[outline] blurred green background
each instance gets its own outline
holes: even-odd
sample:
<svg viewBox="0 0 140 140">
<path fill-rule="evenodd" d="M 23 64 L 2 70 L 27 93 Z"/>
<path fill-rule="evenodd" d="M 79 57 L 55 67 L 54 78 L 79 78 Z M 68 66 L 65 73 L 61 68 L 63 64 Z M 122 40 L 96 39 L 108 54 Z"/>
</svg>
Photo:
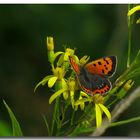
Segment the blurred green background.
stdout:
<svg viewBox="0 0 140 140">
<path fill-rule="evenodd" d="M 84 55 L 90 55 L 92 60 L 103 56 L 114 55 L 118 56 L 118 65 L 116 73 L 111 79 L 112 83 L 126 69 L 127 53 L 127 40 L 128 36 L 127 19 L 127 5 L 119 4 L 110 5 L 106 4 L 55 4 L 11 4 L 7 5 L 1 4 L 0 7 L 0 120 L 1 126 L 4 122 L 5 129 L 11 129 L 11 124 L 9 116 L 3 104 L 2 99 L 4 99 L 14 112 L 20 124 L 25 136 L 47 136 L 47 131 L 41 114 L 47 115 L 50 119 L 53 105 L 48 105 L 48 100 L 50 96 L 47 86 L 41 87 L 36 91 L 36 95 L 33 91 L 36 84 L 45 76 L 51 73 L 49 64 L 47 59 L 46 38 L 48 36 L 53 36 L 55 43 L 55 50 L 64 51 L 64 45 L 70 46 L 72 48 L 76 48 L 76 53 L 80 58 Z M 140 123 L 133 123 L 108 129 L 106 133 L 102 136 L 140 136 Z M 133 25 L 132 40 L 132 48 L 131 52 L 133 60 L 140 46 L 140 25 L 135 24 Z M 120 117 L 118 120 L 121 120 L 140 115 L 139 109 L 140 103 L 140 99 L 137 99 Z M 140 84 L 139 76 L 137 77 L 135 86 L 131 91 Z M 139 11 L 134 17 L 138 17 Z M 2 133 L 3 127 L 0 128 Z"/>
</svg>

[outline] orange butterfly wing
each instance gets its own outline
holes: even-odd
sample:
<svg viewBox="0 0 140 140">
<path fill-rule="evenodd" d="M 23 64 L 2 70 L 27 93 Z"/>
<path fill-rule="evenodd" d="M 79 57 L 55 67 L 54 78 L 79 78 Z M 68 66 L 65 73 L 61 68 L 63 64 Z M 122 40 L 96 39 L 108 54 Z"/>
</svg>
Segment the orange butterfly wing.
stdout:
<svg viewBox="0 0 140 140">
<path fill-rule="evenodd" d="M 114 73 L 116 69 L 117 61 L 117 60 L 116 56 L 107 56 L 109 57 L 104 57 L 91 62 L 85 65 L 85 67 L 88 71 L 89 72 L 92 74 L 96 74 L 100 75 L 104 77 L 111 77 Z"/>
<path fill-rule="evenodd" d="M 80 73 L 80 71 L 79 66 L 71 56 L 69 56 L 70 63 L 77 75 L 81 74 Z"/>
</svg>

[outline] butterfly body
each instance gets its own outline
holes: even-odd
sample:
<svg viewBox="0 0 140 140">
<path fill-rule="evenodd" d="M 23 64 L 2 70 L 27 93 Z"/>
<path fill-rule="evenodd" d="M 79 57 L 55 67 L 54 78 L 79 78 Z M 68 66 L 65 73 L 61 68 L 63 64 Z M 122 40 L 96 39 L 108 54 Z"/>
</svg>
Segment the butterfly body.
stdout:
<svg viewBox="0 0 140 140">
<path fill-rule="evenodd" d="M 77 76 L 77 78 L 82 89 L 83 90 L 87 93 L 91 95 L 99 94 L 103 95 L 108 92 L 111 88 L 111 83 L 108 78 L 109 77 L 111 77 L 114 73 L 116 66 L 116 57 L 114 56 L 109 56 L 111 57 L 107 57 L 101 58 L 97 60 L 93 61 L 89 63 L 84 66 L 82 66 L 76 63 L 74 59 L 71 57 L 69 57 L 70 61 L 70 63 L 72 66 Z"/>
</svg>

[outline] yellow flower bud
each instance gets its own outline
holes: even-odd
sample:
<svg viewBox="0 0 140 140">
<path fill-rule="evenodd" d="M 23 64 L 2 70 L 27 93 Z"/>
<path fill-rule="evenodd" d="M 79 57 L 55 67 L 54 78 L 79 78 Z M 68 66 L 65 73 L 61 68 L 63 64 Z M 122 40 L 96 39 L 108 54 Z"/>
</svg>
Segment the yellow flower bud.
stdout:
<svg viewBox="0 0 140 140">
<path fill-rule="evenodd" d="M 47 47 L 48 51 L 53 51 L 54 49 L 54 44 L 53 37 L 47 37 Z"/>
<path fill-rule="evenodd" d="M 89 57 L 85 55 L 85 56 L 82 57 L 79 62 L 80 62 L 81 65 L 83 65 L 87 63 L 87 61 L 91 58 Z"/>
<path fill-rule="evenodd" d="M 134 83 L 134 81 L 130 80 L 128 80 L 123 87 L 127 92 L 133 85 Z"/>
</svg>

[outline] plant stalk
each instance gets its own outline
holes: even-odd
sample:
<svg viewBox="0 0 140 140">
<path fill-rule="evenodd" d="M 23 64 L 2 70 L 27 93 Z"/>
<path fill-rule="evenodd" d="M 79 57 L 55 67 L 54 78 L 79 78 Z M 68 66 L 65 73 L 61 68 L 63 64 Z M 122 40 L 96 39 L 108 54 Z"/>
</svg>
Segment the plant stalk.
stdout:
<svg viewBox="0 0 140 140">
<path fill-rule="evenodd" d="M 127 64 L 127 68 L 129 68 L 131 60 L 130 57 L 131 59 L 131 16 L 128 16 L 128 53 Z M 128 12 L 130 10 L 131 6 L 129 3 L 128 8 Z"/>
<path fill-rule="evenodd" d="M 54 132 L 54 128 L 57 116 L 58 115 L 57 112 L 59 112 L 59 97 L 57 97 L 55 101 L 55 104 L 53 114 L 52 123 L 51 132 L 51 136 L 52 136 Z M 55 87 L 55 91 L 58 91 L 61 87 L 61 81 L 57 81 Z"/>
</svg>

